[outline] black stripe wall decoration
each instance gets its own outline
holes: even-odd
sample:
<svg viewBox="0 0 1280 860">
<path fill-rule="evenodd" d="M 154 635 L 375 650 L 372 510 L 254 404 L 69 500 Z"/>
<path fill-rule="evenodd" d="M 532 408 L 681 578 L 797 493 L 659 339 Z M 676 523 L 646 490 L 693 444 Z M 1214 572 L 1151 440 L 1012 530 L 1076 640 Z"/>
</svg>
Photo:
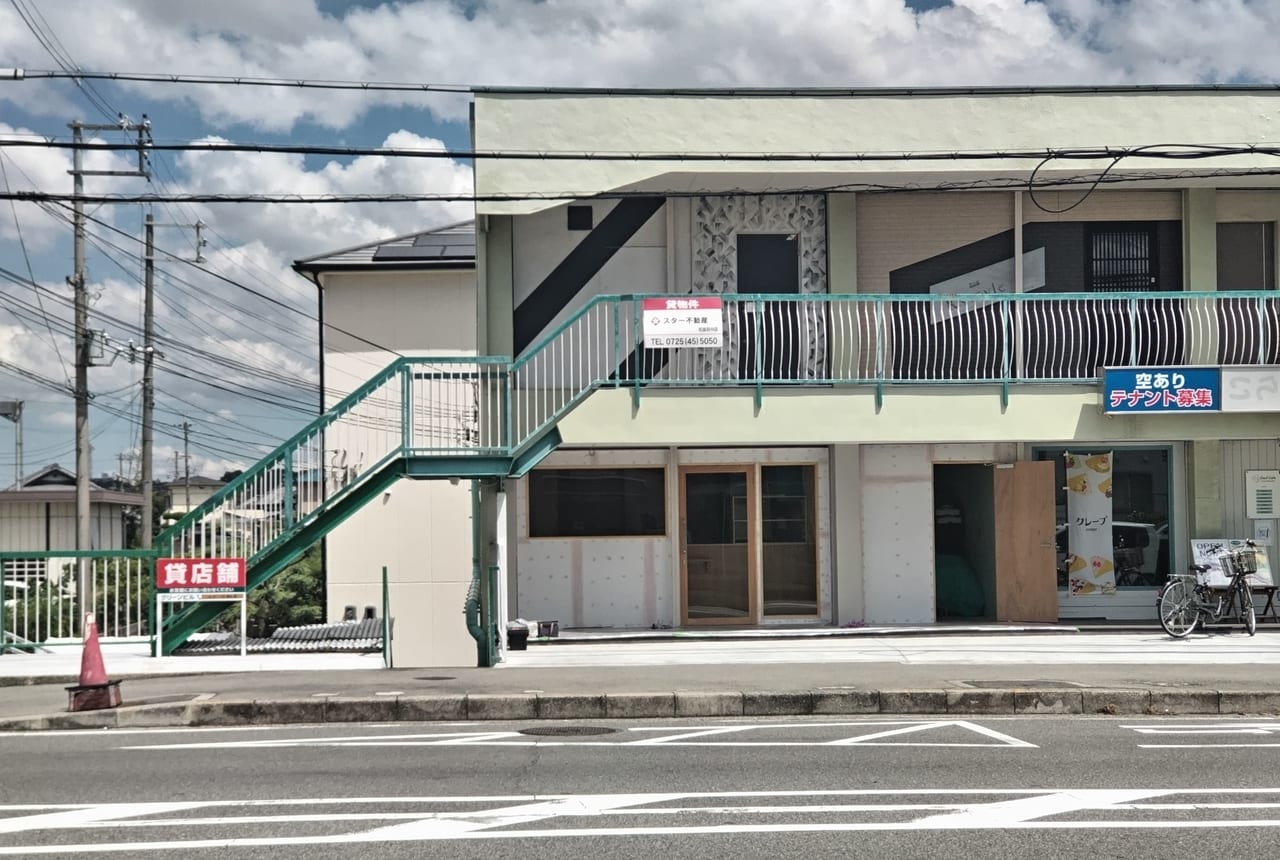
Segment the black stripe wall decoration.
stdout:
<svg viewBox="0 0 1280 860">
<path fill-rule="evenodd" d="M 514 311 L 513 330 L 513 347 L 516 354 L 522 353 L 562 310 L 568 306 L 583 288 L 665 203 L 665 197 L 631 197 L 622 199 L 600 222 L 553 270 Z"/>
</svg>

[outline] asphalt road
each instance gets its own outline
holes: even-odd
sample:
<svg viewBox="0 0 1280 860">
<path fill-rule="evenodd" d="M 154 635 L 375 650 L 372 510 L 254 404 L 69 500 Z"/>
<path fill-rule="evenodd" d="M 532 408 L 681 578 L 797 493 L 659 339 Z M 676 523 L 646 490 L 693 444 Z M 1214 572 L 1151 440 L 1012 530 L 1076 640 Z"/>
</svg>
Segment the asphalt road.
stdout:
<svg viewBox="0 0 1280 860">
<path fill-rule="evenodd" d="M 0 857 L 274 858 L 652 858 L 854 857 L 913 858 L 1165 858 L 1210 852 L 1230 856 L 1276 856 L 1280 839 L 1280 719 L 1079 717 L 977 718 L 817 718 L 370 725 L 12 734 L 0 737 Z"/>
</svg>

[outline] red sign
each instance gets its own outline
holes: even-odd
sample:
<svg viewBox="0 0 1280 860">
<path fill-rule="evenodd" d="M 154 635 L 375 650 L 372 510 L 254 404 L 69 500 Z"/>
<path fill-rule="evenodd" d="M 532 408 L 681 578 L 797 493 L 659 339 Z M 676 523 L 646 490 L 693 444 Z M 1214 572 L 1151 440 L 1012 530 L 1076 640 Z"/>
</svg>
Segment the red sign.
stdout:
<svg viewBox="0 0 1280 860">
<path fill-rule="evenodd" d="M 190 592 L 200 592 L 244 590 L 247 584 L 245 559 L 240 558 L 163 558 L 156 561 L 156 586 L 158 590 Z"/>
</svg>

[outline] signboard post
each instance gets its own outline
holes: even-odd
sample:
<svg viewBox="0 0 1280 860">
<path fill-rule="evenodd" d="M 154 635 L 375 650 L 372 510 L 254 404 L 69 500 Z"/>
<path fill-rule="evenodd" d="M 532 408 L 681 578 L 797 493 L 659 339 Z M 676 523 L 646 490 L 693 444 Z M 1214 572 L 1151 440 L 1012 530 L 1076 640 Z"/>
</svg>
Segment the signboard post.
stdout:
<svg viewBox="0 0 1280 860">
<path fill-rule="evenodd" d="M 718 296 L 698 295 L 667 298 L 646 298 L 642 300 L 642 324 L 644 347 L 651 348 L 721 347 L 723 338 L 723 300 Z"/>
<path fill-rule="evenodd" d="M 240 606 L 240 655 L 246 657 L 247 613 L 247 587 L 246 564 L 244 558 L 161 558 L 156 561 L 157 637 L 157 656 L 163 655 L 163 606 L 168 603 L 209 602 L 238 602 Z"/>
</svg>

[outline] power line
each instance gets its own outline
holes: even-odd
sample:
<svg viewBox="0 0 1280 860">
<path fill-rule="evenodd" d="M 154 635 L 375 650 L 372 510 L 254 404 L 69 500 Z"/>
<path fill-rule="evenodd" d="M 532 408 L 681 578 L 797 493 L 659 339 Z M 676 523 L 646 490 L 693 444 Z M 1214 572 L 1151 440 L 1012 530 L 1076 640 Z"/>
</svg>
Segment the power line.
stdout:
<svg viewBox="0 0 1280 860">
<path fill-rule="evenodd" d="M 212 142 L 158 143 L 153 140 L 146 146 L 149 151 L 322 155 L 349 157 L 368 156 L 485 161 L 696 162 L 889 162 L 1001 160 L 1039 161 L 1044 159 L 1103 160 L 1140 155 L 1159 159 L 1192 160 L 1242 154 L 1280 155 L 1280 147 L 1254 144 L 1220 145 L 1171 143 L 1119 147 L 1105 146 L 1058 149 L 909 151 L 890 152 L 702 151 L 473 150 L 397 147 L 341 146 L 220 141 Z M 95 151 L 134 151 L 137 144 L 53 139 L 6 138 L 0 145 L 27 148 L 48 148 Z"/>
<path fill-rule="evenodd" d="M 1026 177 L 1011 176 L 924 184 L 916 182 L 897 184 L 862 182 L 755 189 L 738 188 L 720 189 L 655 189 L 639 191 L 607 190 L 552 192 L 521 192 L 486 194 L 462 193 L 340 194 L 191 194 L 169 195 L 120 193 L 114 194 L 80 195 L 80 201 L 97 204 L 183 202 L 214 203 L 313 204 L 456 202 L 551 202 L 599 199 L 611 200 L 641 197 L 693 198 L 709 196 L 724 197 L 765 197 L 844 192 L 916 194 L 934 192 L 1041 188 L 1046 189 L 1086 185 L 1166 181 L 1169 175 L 1151 172 L 1118 173 L 1113 171 L 1037 180 L 1032 186 Z M 1193 174 L 1201 179 L 1263 177 L 1280 175 L 1280 168 L 1258 168 L 1228 169 L 1222 168 Z M 74 200 L 74 195 L 42 192 L 0 192 L 0 199 L 15 199 L 20 201 L 66 203 Z"/>
<path fill-rule="evenodd" d="M 310 321 L 319 323 L 319 317 L 285 301 L 248 286 L 220 273 L 204 267 L 193 261 L 158 248 L 157 252 L 174 261 L 193 268 L 221 282 L 252 295 L 261 300 L 298 315 Z M 398 350 L 371 340 L 334 324 L 325 322 L 325 328 L 346 335 L 361 343 L 394 355 L 400 355 Z M 110 231 L 135 242 L 139 241 L 137 237 L 107 222 L 88 215 L 89 220 Z M 198 289 L 195 285 L 185 280 L 181 281 L 194 289 Z M 111 245 L 124 253 L 129 253 L 115 245 Z M 177 278 L 170 273 L 169 278 Z M 64 221 L 67 216 L 61 215 Z"/>
<path fill-rule="evenodd" d="M 299 89 L 428 92 L 463 94 L 473 92 L 475 88 L 468 85 L 311 79 L 295 79 L 200 75 L 132 73 L 124 72 L 77 72 L 73 75 L 61 70 L 13 70 L 17 79 L 44 79 L 71 78 L 128 82 L 209 85 L 231 85 L 255 87 L 283 87 Z"/>
<path fill-rule="evenodd" d="M 1280 85 L 1242 83 L 1232 84 L 1058 85 L 1003 85 L 952 87 L 925 86 L 911 87 L 637 87 L 525 86 L 325 79 L 198 75 L 177 73 L 93 72 L 79 70 L 74 73 L 50 70 L 3 69 L 11 79 L 73 78 L 152 83 L 348 90 L 528 95 L 689 96 L 713 97 L 728 96 L 773 98 L 791 96 L 806 96 L 827 98 L 868 97 L 890 98 L 931 95 L 1025 95 L 1030 93 L 1083 94 L 1189 92 L 1275 92 Z"/>
</svg>

